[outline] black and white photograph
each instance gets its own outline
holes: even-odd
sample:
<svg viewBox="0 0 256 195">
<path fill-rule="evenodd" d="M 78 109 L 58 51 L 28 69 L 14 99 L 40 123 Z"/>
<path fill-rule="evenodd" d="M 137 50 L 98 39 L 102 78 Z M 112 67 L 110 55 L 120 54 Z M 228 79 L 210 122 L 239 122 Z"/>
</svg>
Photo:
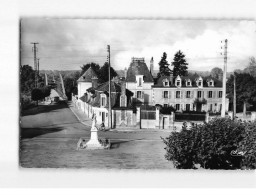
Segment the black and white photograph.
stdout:
<svg viewBox="0 0 256 195">
<path fill-rule="evenodd" d="M 256 22 L 256 0 L 160 0 L 1 0 L 0 5 L 0 90 L 0 194 L 112 194 L 198 194 L 250 194 L 256 187 Z"/>
<path fill-rule="evenodd" d="M 75 168 L 98 169 L 155 169 L 189 169 L 244 170 L 256 168 L 256 58 L 256 24 L 254 20 L 151 20 L 100 19 L 26 18 L 20 19 L 20 142 L 19 165 L 24 168 Z"/>
</svg>

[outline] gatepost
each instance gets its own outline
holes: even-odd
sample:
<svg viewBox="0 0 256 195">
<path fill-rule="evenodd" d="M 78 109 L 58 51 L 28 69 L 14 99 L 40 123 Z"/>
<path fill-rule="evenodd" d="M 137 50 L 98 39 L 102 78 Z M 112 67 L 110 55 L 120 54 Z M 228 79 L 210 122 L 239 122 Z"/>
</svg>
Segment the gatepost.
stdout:
<svg viewBox="0 0 256 195">
<path fill-rule="evenodd" d="M 255 121 L 256 119 L 256 112 L 251 112 L 251 121 Z"/>
<path fill-rule="evenodd" d="M 155 126 L 156 128 L 160 129 L 160 122 L 159 124 L 160 115 L 160 113 L 159 115 L 160 112 L 159 108 L 160 110 L 159 106 L 156 106 L 156 113 Z"/>
<path fill-rule="evenodd" d="M 209 121 L 209 112 L 206 112 L 205 122 L 208 123 Z"/>
<path fill-rule="evenodd" d="M 141 121 L 140 110 L 141 108 L 140 107 L 136 107 L 136 125 L 140 130 L 141 128 Z"/>
</svg>

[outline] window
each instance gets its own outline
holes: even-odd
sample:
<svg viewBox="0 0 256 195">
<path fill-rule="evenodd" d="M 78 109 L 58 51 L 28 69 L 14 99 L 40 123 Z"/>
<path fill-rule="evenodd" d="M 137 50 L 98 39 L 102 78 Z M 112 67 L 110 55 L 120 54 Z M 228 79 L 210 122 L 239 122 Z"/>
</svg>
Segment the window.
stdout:
<svg viewBox="0 0 256 195">
<path fill-rule="evenodd" d="M 187 86 L 191 86 L 191 82 L 188 81 L 187 84 Z"/>
<path fill-rule="evenodd" d="M 209 111 L 212 111 L 213 109 L 213 105 L 211 104 L 210 103 Z"/>
<path fill-rule="evenodd" d="M 106 106 L 106 97 L 105 96 L 101 96 L 101 106 Z"/>
<path fill-rule="evenodd" d="M 222 98 L 222 91 L 219 91 L 219 98 Z"/>
<path fill-rule="evenodd" d="M 201 86 L 202 84 L 202 82 L 200 80 L 198 83 L 198 86 Z"/>
<path fill-rule="evenodd" d="M 200 98 L 202 97 L 202 92 L 200 91 L 197 92 L 197 97 Z"/>
<path fill-rule="evenodd" d="M 177 81 L 177 86 L 180 86 L 180 81 Z"/>
<path fill-rule="evenodd" d="M 142 92 L 141 91 L 137 91 L 137 98 L 142 98 Z"/>
<path fill-rule="evenodd" d="M 176 91 L 176 98 L 180 98 L 181 92 L 180 91 Z"/>
<path fill-rule="evenodd" d="M 168 104 L 164 104 L 164 107 L 168 107 Z"/>
<path fill-rule="evenodd" d="M 210 82 L 210 86 L 212 86 L 212 82 Z"/>
<path fill-rule="evenodd" d="M 168 98 L 168 91 L 164 91 L 164 98 Z"/>
<path fill-rule="evenodd" d="M 212 98 L 212 91 L 209 91 L 208 94 L 208 98 Z"/>
<path fill-rule="evenodd" d="M 142 78 L 139 78 L 139 86 L 142 86 Z"/>
<path fill-rule="evenodd" d="M 186 111 L 189 111 L 190 109 L 190 104 L 186 104 Z"/>
<path fill-rule="evenodd" d="M 190 98 L 191 94 L 190 90 L 189 92 L 188 90 L 186 93 L 186 98 Z"/>
<path fill-rule="evenodd" d="M 176 104 L 176 110 L 180 110 L 180 104 Z"/>
</svg>

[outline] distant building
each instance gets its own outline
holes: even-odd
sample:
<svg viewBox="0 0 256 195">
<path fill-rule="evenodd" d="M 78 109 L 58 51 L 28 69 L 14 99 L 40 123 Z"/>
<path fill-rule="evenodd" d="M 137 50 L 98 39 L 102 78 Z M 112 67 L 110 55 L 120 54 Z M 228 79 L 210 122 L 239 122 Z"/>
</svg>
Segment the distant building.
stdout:
<svg viewBox="0 0 256 195">
<path fill-rule="evenodd" d="M 95 72 L 90 66 L 84 73 L 77 81 L 78 87 L 78 98 L 79 98 L 84 95 L 84 94 L 88 88 L 92 87 L 93 81 L 92 83 L 93 79 L 98 79 L 98 75 Z"/>
</svg>

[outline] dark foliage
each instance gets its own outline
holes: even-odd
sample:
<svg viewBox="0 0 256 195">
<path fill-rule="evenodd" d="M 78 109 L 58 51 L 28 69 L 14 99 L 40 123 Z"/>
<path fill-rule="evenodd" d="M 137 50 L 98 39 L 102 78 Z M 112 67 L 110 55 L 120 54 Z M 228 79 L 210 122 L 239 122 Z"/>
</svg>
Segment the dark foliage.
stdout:
<svg viewBox="0 0 256 195">
<path fill-rule="evenodd" d="M 32 90 L 31 94 L 31 98 L 33 101 L 37 101 L 43 99 L 44 97 L 43 93 L 41 89 L 36 88 Z"/>
<path fill-rule="evenodd" d="M 163 107 L 165 106 L 160 106 L 160 112 L 161 114 L 165 114 L 170 115 L 171 113 L 176 111 L 176 110 L 173 106 Z"/>
<path fill-rule="evenodd" d="M 32 68 L 32 67 L 28 65 L 24 65 L 20 67 L 20 85 L 21 93 L 31 93 L 31 90 L 34 88 L 35 84 L 35 72 Z"/>
<path fill-rule="evenodd" d="M 216 118 L 207 123 L 200 125 L 196 125 L 194 124 L 189 128 L 184 124 L 181 132 L 172 132 L 169 137 L 163 140 L 166 145 L 166 152 L 165 158 L 168 160 L 173 161 L 176 168 L 189 169 L 195 168 L 197 164 L 206 169 L 232 169 L 251 168 L 255 168 L 256 156 L 255 158 L 256 148 L 256 123 L 250 123 L 238 121 L 234 121 L 228 118 Z M 246 152 L 245 155 L 235 155 L 240 151 Z"/>
<path fill-rule="evenodd" d="M 246 107 L 250 104 L 254 106 L 255 104 L 256 106 L 256 78 L 255 78 L 251 75 L 247 73 L 236 73 L 235 71 L 234 75 L 231 75 L 227 82 L 227 92 L 230 103 L 233 103 L 234 85 L 234 77 L 235 75 L 236 87 L 236 94 L 237 110 L 241 110 L 243 108 L 244 113 L 246 113 Z M 244 103 L 246 105 L 243 107 Z"/>
<path fill-rule="evenodd" d="M 97 64 L 93 62 L 89 63 L 88 63 L 82 66 L 81 69 L 82 69 L 80 73 L 80 76 L 82 76 L 86 71 L 88 69 L 91 67 L 95 72 L 96 73 L 98 74 L 100 69 L 100 68 L 99 64 Z"/>
<path fill-rule="evenodd" d="M 188 70 L 187 72 L 188 67 L 188 63 L 186 62 L 185 55 L 179 50 L 175 55 L 172 63 L 173 69 L 173 75 L 176 76 L 187 76 L 188 74 Z"/>
<path fill-rule="evenodd" d="M 157 76 L 159 78 L 162 76 L 170 76 L 171 72 L 171 70 L 169 68 L 169 64 L 167 60 L 165 59 L 167 59 L 167 55 L 166 52 L 164 52 L 162 57 L 159 63 L 159 72 Z"/>
<path fill-rule="evenodd" d="M 244 169 L 256 169 L 256 121 L 252 122 L 250 122 L 246 124 L 244 139 L 239 143 L 238 152 L 240 152 L 244 153 L 244 157 L 242 159 L 241 168 Z"/>
<path fill-rule="evenodd" d="M 109 79 L 109 65 L 106 61 L 103 66 L 100 68 L 99 73 L 100 80 L 103 82 L 107 82 Z M 118 76 L 117 75 L 116 71 L 111 67 L 110 70 L 110 75 L 111 79 L 114 77 Z"/>
</svg>

